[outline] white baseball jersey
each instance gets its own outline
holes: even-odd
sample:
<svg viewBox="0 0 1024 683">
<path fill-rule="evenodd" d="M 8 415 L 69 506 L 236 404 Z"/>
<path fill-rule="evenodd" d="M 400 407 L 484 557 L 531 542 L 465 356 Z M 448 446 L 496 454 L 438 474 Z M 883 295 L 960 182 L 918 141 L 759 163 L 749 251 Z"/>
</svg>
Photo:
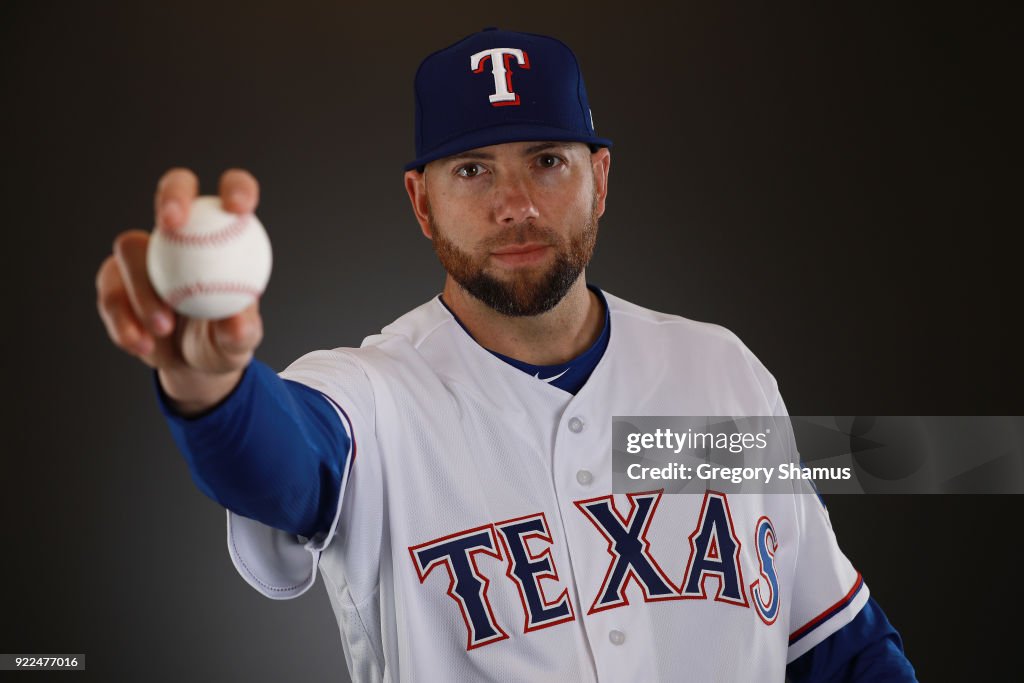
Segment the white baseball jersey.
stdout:
<svg viewBox="0 0 1024 683">
<path fill-rule="evenodd" d="M 838 548 L 824 508 L 814 495 L 611 493 L 612 415 L 786 415 L 775 380 L 735 336 L 722 328 L 640 308 L 606 293 L 612 327 L 607 351 L 575 397 L 514 368 L 476 344 L 437 298 L 410 312 L 356 348 L 314 352 L 298 360 L 281 375 L 317 389 L 334 403 L 353 443 L 334 527 L 326 536 L 307 541 L 229 512 L 228 539 L 231 556 L 242 577 L 266 596 L 282 599 L 299 596 L 313 584 L 318 566 L 336 614 L 351 675 L 355 681 L 675 681 L 784 680 L 785 665 L 852 620 L 868 599 L 867 587 Z"/>
</svg>

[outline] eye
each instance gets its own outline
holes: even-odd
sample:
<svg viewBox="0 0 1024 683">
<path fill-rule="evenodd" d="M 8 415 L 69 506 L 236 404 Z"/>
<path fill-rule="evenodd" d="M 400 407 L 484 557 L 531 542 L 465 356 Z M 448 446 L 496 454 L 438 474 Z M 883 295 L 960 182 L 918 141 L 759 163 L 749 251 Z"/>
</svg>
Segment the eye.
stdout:
<svg viewBox="0 0 1024 683">
<path fill-rule="evenodd" d="M 467 178 L 473 178 L 481 175 L 484 171 L 483 167 L 476 163 L 468 163 L 460 166 L 455 169 L 455 174 L 460 177 Z"/>
<path fill-rule="evenodd" d="M 559 156 L 552 154 L 544 154 L 538 157 L 538 164 L 545 169 L 552 169 L 564 164 L 564 160 Z"/>
</svg>

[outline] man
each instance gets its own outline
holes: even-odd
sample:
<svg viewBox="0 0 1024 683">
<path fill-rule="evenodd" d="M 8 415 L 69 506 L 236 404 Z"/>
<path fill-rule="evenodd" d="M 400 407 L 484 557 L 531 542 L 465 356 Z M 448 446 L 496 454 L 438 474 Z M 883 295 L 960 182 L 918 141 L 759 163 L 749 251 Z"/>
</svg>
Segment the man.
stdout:
<svg viewBox="0 0 1024 683">
<path fill-rule="evenodd" d="M 352 349 L 311 352 L 278 376 L 252 357 L 262 333 L 257 307 L 220 322 L 175 318 L 145 279 L 145 233 L 122 233 L 98 275 L 99 309 L 113 342 L 155 368 L 168 421 L 200 488 L 228 509 L 229 552 L 243 578 L 270 598 L 292 598 L 308 589 L 320 568 L 337 618 L 353 680 L 513 680 L 518 681 L 669 680 L 914 680 L 899 639 L 836 544 L 824 509 L 814 495 L 671 495 L 659 490 L 612 496 L 610 448 L 612 415 L 787 415 L 774 379 L 734 335 L 720 328 L 646 310 L 586 285 L 585 275 L 608 194 L 611 142 L 595 134 L 582 77 L 570 48 L 552 38 L 489 29 L 428 56 L 416 74 L 416 158 L 406 167 L 405 184 L 416 219 L 447 272 L 443 293 Z M 177 168 L 160 180 L 156 200 L 158 229 L 181 228 L 199 186 L 192 173 Z M 219 194 L 227 210 L 246 214 L 257 207 L 258 184 L 242 170 L 223 175 Z"/>
</svg>

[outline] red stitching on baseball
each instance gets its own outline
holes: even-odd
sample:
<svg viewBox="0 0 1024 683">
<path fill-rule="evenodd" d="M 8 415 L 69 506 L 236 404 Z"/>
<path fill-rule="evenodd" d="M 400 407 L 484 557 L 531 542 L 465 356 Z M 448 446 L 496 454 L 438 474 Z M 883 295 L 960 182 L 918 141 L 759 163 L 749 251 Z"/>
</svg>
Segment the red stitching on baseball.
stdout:
<svg viewBox="0 0 1024 683">
<path fill-rule="evenodd" d="M 160 230 L 166 241 L 184 246 L 200 246 L 219 245 L 232 240 L 245 231 L 251 223 L 252 214 L 246 214 L 240 216 L 228 225 L 215 232 L 199 235 L 183 234 L 177 231 Z"/>
<path fill-rule="evenodd" d="M 248 284 L 236 282 L 215 282 L 213 283 L 194 283 L 176 288 L 167 293 L 165 300 L 171 307 L 175 308 L 183 301 L 194 296 L 205 294 L 242 294 L 257 298 L 262 292 Z"/>
</svg>

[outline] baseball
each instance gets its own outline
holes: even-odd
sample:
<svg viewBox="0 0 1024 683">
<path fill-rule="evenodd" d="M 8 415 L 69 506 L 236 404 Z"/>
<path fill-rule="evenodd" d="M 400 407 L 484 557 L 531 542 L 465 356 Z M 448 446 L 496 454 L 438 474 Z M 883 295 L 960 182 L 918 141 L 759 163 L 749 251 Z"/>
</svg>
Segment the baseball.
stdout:
<svg viewBox="0 0 1024 683">
<path fill-rule="evenodd" d="M 147 267 L 150 280 L 159 296 L 178 312 L 189 317 L 207 319 L 223 319 L 239 313 L 260 296 L 266 287 L 271 272 L 272 258 L 270 242 L 265 229 L 255 215 L 232 214 L 223 210 L 218 196 L 203 196 L 193 200 L 187 225 L 177 231 L 171 232 L 157 228 L 152 233 L 147 252 Z"/>
</svg>

